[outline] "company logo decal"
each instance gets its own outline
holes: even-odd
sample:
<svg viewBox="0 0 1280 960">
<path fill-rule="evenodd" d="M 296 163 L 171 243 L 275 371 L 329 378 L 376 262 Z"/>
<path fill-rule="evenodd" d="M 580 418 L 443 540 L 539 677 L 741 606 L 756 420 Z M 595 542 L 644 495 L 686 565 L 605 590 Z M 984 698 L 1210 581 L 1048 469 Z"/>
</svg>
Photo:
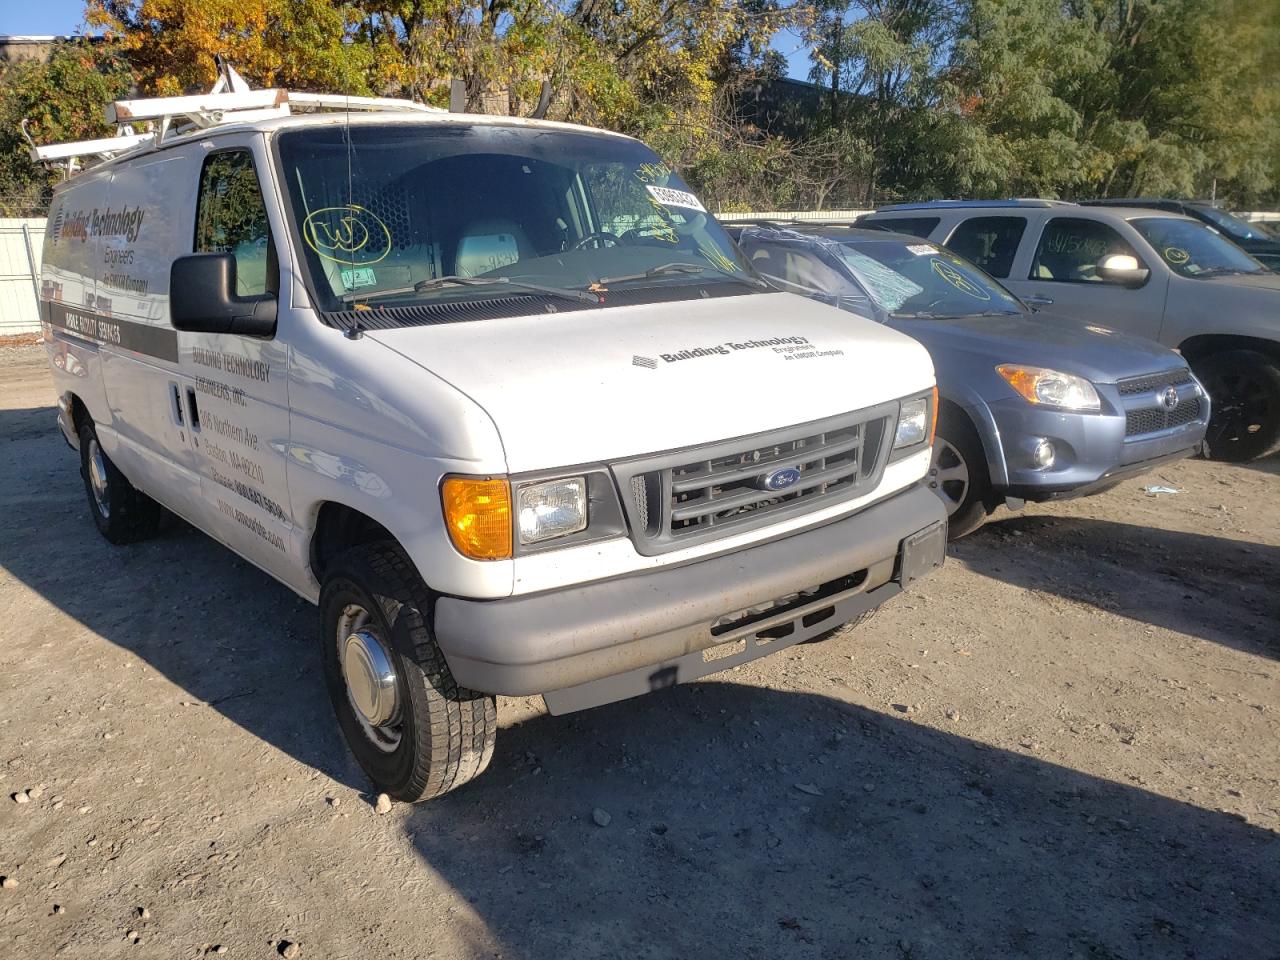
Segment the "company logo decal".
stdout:
<svg viewBox="0 0 1280 960">
<path fill-rule="evenodd" d="M 801 471 L 794 467 L 786 467 L 774 470 L 763 477 L 761 483 L 764 488 L 771 491 L 780 491 L 793 486 L 801 480 Z"/>
<path fill-rule="evenodd" d="M 1168 411 L 1172 411 L 1177 408 L 1180 402 L 1180 398 L 1176 388 L 1171 385 L 1164 389 L 1159 398 L 1161 405 Z"/>
<path fill-rule="evenodd" d="M 653 358 L 637 355 L 633 355 L 632 363 L 635 366 L 653 370 L 657 368 L 657 360 Z"/>
</svg>

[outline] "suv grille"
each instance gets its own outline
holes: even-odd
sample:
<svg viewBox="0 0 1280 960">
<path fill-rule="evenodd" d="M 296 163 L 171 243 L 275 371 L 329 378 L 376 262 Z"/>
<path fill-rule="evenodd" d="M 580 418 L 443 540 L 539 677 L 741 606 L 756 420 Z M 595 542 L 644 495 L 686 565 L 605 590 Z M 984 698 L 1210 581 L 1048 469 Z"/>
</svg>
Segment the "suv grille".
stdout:
<svg viewBox="0 0 1280 960">
<path fill-rule="evenodd" d="M 1157 390 L 1170 385 L 1176 386 L 1191 382 L 1192 377 L 1189 368 L 1183 366 L 1181 369 L 1124 379 L 1117 382 L 1119 393 L 1123 396 L 1132 395 Z"/>
<path fill-rule="evenodd" d="M 638 551 L 649 556 L 805 512 L 875 488 L 883 472 L 898 406 L 896 402 L 797 427 L 613 465 Z M 776 489 L 769 487 L 769 479 L 780 485 Z"/>
<path fill-rule="evenodd" d="M 1173 411 L 1167 411 L 1162 408 L 1153 408 L 1137 410 L 1126 411 L 1126 436 L 1134 436 L 1182 426 L 1198 420 L 1201 414 L 1201 405 L 1198 397 L 1181 402 Z"/>
<path fill-rule="evenodd" d="M 1188 385 L 1194 382 L 1189 367 L 1183 367 L 1117 381 L 1117 389 L 1126 402 L 1126 437 L 1140 436 L 1187 425 L 1199 421 L 1203 411 L 1199 390 Z M 1167 409 L 1162 400 L 1163 394 L 1172 386 L 1179 397 L 1174 409 Z"/>
</svg>

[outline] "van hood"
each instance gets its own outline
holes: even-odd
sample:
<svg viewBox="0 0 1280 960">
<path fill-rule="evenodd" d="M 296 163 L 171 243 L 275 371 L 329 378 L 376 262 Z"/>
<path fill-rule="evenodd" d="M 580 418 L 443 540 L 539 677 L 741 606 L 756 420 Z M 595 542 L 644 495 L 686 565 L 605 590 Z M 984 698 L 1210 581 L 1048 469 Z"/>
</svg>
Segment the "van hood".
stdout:
<svg viewBox="0 0 1280 960">
<path fill-rule="evenodd" d="M 916 342 L 879 324 L 791 294 L 761 293 L 730 297 L 680 301 L 370 331 L 365 335 L 439 376 L 483 408 L 497 425 L 510 472 L 582 465 L 692 446 L 812 421 L 930 389 L 934 374 L 927 351 Z"/>
<path fill-rule="evenodd" d="M 1185 363 L 1175 352 L 1150 340 L 1125 335 L 1098 324 L 1090 324 L 1044 312 L 1029 315 L 959 317 L 939 319 L 892 319 L 893 327 L 921 341 L 932 353 L 940 381 L 945 381 L 953 366 L 952 354 L 966 354 L 962 369 L 968 370 L 973 361 L 992 368 L 1004 362 L 1040 366 L 1082 376 L 1096 383 L 1112 383 L 1119 379 L 1184 367 Z"/>
</svg>

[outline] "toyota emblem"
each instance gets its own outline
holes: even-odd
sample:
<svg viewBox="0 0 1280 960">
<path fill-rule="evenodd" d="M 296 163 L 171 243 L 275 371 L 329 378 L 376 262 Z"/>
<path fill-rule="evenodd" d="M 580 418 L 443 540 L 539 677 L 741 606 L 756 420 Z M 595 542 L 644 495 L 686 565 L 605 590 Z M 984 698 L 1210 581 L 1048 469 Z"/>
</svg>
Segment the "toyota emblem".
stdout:
<svg viewBox="0 0 1280 960">
<path fill-rule="evenodd" d="M 1177 389 L 1171 385 L 1166 387 L 1160 395 L 1159 399 L 1162 406 L 1168 411 L 1172 411 L 1179 405 L 1180 399 Z"/>
</svg>

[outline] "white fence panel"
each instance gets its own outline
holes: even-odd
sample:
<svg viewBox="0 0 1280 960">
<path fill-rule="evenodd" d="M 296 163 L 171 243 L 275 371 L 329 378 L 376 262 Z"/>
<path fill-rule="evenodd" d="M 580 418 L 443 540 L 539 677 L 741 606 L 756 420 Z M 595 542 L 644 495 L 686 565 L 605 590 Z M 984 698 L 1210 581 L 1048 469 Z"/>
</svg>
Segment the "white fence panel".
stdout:
<svg viewBox="0 0 1280 960">
<path fill-rule="evenodd" d="M 836 222 L 851 222 L 861 215 L 871 213 L 872 209 L 859 209 L 786 212 L 776 211 L 740 212 L 716 212 L 716 218 L 723 222 L 750 220 L 813 221 Z"/>
<path fill-rule="evenodd" d="M 41 330 L 38 299 L 41 256 L 45 223 L 45 218 L 25 218 L 21 219 L 0 219 L 0 339 L 11 336 L 37 333 Z"/>
</svg>

